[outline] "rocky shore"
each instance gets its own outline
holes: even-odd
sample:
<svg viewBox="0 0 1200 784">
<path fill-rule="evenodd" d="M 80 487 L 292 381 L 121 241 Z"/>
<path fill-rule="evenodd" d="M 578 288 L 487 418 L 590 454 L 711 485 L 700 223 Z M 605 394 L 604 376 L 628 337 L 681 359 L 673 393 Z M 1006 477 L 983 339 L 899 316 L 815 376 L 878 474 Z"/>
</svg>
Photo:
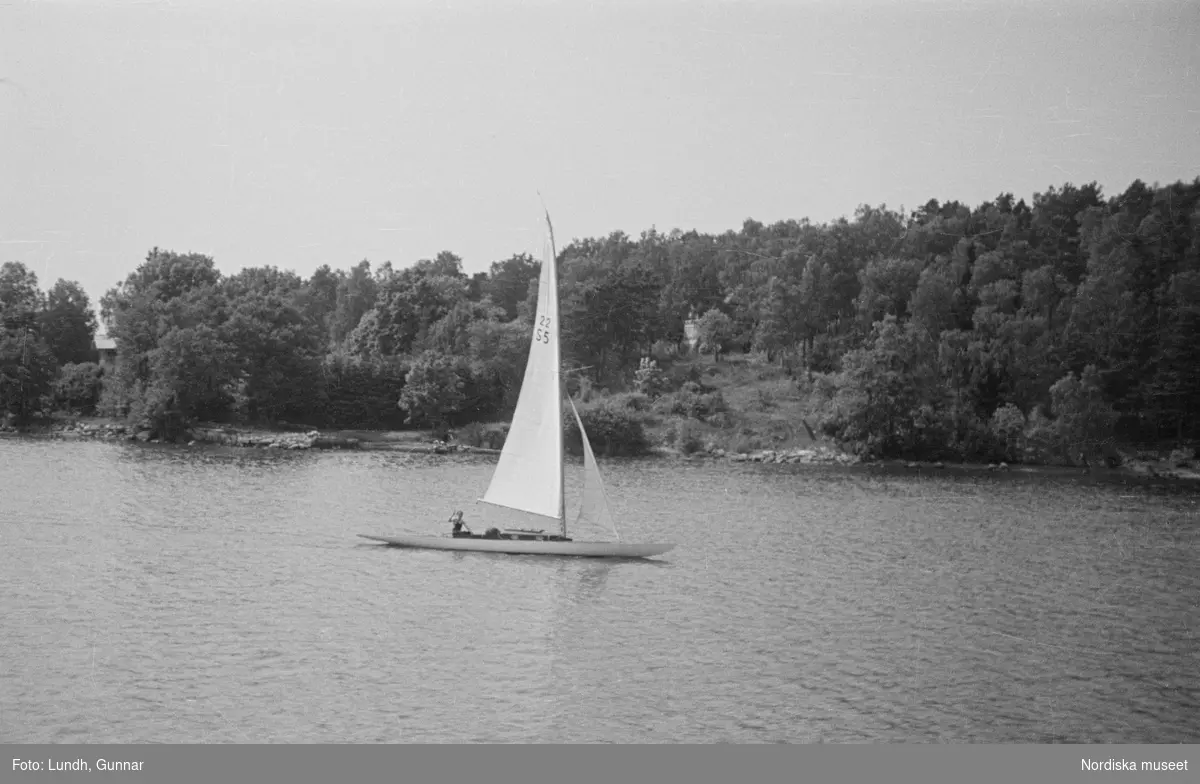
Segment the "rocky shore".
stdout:
<svg viewBox="0 0 1200 784">
<path fill-rule="evenodd" d="M 355 449 L 360 447 L 358 439 L 322 434 L 316 430 L 301 432 L 280 432 L 207 425 L 193 426 L 174 439 L 174 443 L 190 445 L 202 443 L 241 447 L 266 448 L 295 450 L 314 449 Z M 154 444 L 163 442 L 159 435 L 149 430 L 132 428 L 124 424 L 104 421 L 76 420 L 29 428 L 21 428 L 0 424 L 0 433 L 17 434 L 68 439 L 123 440 Z"/>
<path fill-rule="evenodd" d="M 0 421 L 0 435 L 17 435 L 68 438 L 83 438 L 117 440 L 131 437 L 125 425 L 104 422 L 69 422 L 43 426 L 19 427 Z"/>
<path fill-rule="evenodd" d="M 724 457 L 734 462 L 743 462 L 785 464 L 853 465 L 860 462 L 859 457 L 822 445 L 788 450 L 766 450 L 749 453 L 738 453 L 728 454 L 719 449 L 713 451 L 715 457 Z"/>
<path fill-rule="evenodd" d="M 242 429 L 229 427 L 205 427 L 195 426 L 188 432 L 191 437 L 190 443 L 204 443 L 240 447 L 298 450 L 313 449 L 360 449 L 360 441 L 356 439 L 322 434 L 317 429 L 304 432 L 280 432 Z"/>
<path fill-rule="evenodd" d="M 151 444 L 168 443 L 190 446 L 204 444 L 243 448 L 297 450 L 320 449 L 387 450 L 434 454 L 465 452 L 491 453 L 499 451 L 436 440 L 423 433 L 387 434 L 383 433 L 367 434 L 366 438 L 336 433 L 323 433 L 316 429 L 284 431 L 258 429 L 212 424 L 198 424 L 180 433 L 175 439 L 167 441 L 151 430 L 132 428 L 123 423 L 104 420 L 80 419 L 18 428 L 0 421 L 0 435 L 19 435 L 59 439 L 122 440 Z"/>
<path fill-rule="evenodd" d="M 193 426 L 174 441 L 185 445 L 212 444 L 234 447 L 293 450 L 330 449 L 389 450 L 433 454 L 472 453 L 498 454 L 499 450 L 431 439 L 428 434 L 406 433 L 406 439 L 385 438 L 383 434 L 375 434 L 378 438 L 362 438 L 333 434 L 324 434 L 317 430 L 285 432 L 207 424 Z M 784 464 L 789 463 L 847 465 L 859 462 L 856 457 L 822 445 L 812 448 L 785 450 L 767 450 L 750 453 L 728 453 L 723 449 L 714 448 L 684 456 L 689 459 L 706 457 L 741 462 Z M 163 442 L 158 435 L 148 430 L 138 430 L 117 422 L 75 420 L 44 427 L 22 429 L 23 434 L 50 437 L 125 440 L 154 444 Z M 659 449 L 654 454 L 673 456 L 680 455 L 675 450 Z M 15 428 L 8 427 L 9 432 L 17 432 Z M 0 433 L 6 429 L 0 424 Z"/>
<path fill-rule="evenodd" d="M 1200 481 L 1200 461 L 1192 457 L 1190 451 L 1177 450 L 1168 456 L 1146 455 L 1129 456 L 1117 465 L 1096 464 L 1082 465 L 1023 463 L 1012 465 L 1005 462 L 993 463 L 955 463 L 897 460 L 878 461 L 874 464 L 919 471 L 960 470 L 975 472 L 1036 472 L 1060 474 L 1081 474 L 1101 477 L 1126 476 L 1160 479 Z"/>
<path fill-rule="evenodd" d="M 675 457 L 688 460 L 711 459 L 742 463 L 840 465 L 853 465 L 861 462 L 858 457 L 841 451 L 828 445 L 817 445 L 799 448 L 776 450 L 761 450 L 743 453 L 728 451 L 711 445 L 703 450 L 686 453 L 674 448 L 664 447 L 652 448 L 651 454 L 668 457 Z"/>
<path fill-rule="evenodd" d="M 673 449 L 655 449 L 656 454 L 681 457 L 685 459 L 723 459 L 727 461 L 770 464 L 853 465 L 868 464 L 922 471 L 966 470 L 971 471 L 1008 472 L 1012 471 L 1025 472 L 1033 471 L 1072 472 L 1101 476 L 1124 475 L 1174 480 L 1200 480 L 1200 459 L 1190 450 L 1177 449 L 1169 455 L 1129 454 L 1117 465 L 1049 466 L 1037 464 L 1010 465 L 1006 462 L 985 464 L 898 460 L 866 461 L 828 445 L 822 444 L 786 450 L 765 450 L 748 453 L 730 453 L 718 448 L 711 448 L 685 455 Z"/>
</svg>

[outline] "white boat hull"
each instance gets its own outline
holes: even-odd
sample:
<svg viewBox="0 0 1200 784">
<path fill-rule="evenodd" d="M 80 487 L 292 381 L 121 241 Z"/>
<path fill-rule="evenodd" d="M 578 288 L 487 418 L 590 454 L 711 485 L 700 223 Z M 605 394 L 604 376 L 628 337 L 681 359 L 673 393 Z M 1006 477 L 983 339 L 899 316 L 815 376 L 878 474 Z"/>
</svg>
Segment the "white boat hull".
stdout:
<svg viewBox="0 0 1200 784">
<path fill-rule="evenodd" d="M 633 558 L 656 556 L 667 552 L 676 546 L 671 543 L 633 543 L 582 541 L 553 541 L 469 538 L 461 537 L 408 535 L 392 536 L 376 536 L 359 534 L 363 538 L 396 546 L 427 549 L 569 556 Z"/>
</svg>

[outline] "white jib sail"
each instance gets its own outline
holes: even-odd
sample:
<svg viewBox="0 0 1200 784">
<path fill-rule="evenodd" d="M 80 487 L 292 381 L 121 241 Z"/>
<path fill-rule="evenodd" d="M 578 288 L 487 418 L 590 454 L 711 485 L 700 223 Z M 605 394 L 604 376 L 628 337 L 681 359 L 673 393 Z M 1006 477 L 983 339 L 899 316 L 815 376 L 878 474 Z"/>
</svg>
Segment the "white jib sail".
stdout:
<svg viewBox="0 0 1200 784">
<path fill-rule="evenodd" d="M 556 261 L 551 239 L 544 255 L 539 282 L 538 302 L 532 330 L 530 351 L 519 397 L 502 452 L 490 484 L 482 500 L 488 503 L 554 519 L 563 525 L 562 440 L 562 406 Z"/>
<path fill-rule="evenodd" d="M 582 530 L 589 526 L 599 526 L 612 530 L 618 542 L 622 540 L 620 534 L 609 508 L 601 476 L 587 434 L 572 399 L 570 405 L 581 436 L 584 455 L 584 482 L 580 506 L 575 529 Z"/>
</svg>

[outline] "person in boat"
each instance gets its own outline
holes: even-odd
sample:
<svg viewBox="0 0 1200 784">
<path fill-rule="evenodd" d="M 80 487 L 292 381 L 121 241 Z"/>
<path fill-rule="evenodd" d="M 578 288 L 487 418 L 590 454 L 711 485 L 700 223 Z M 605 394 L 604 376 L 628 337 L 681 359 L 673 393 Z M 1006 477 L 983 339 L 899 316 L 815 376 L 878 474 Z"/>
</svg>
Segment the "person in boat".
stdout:
<svg viewBox="0 0 1200 784">
<path fill-rule="evenodd" d="M 450 520 L 452 523 L 452 535 L 457 536 L 470 535 L 470 529 L 467 528 L 463 520 L 463 512 L 458 510 L 451 516 Z"/>
</svg>

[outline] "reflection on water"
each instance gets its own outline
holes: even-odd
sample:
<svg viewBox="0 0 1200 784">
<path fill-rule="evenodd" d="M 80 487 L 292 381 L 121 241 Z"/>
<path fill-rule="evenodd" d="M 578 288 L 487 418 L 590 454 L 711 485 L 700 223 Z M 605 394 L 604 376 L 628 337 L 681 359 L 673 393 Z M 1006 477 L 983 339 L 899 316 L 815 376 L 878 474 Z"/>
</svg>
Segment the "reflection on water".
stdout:
<svg viewBox="0 0 1200 784">
<path fill-rule="evenodd" d="M 1200 740 L 1198 494 L 1158 484 L 1110 484 L 1064 474 L 922 475 L 877 470 L 637 461 L 605 464 L 609 496 L 625 539 L 678 541 L 677 549 L 655 560 L 604 560 L 406 550 L 359 542 L 357 533 L 442 532 L 453 507 L 473 515 L 494 463 L 481 457 L 131 447 L 119 444 L 0 440 L 0 661 L 0 740 L 24 742 L 651 742 L 978 741 L 1196 742 Z"/>
</svg>

